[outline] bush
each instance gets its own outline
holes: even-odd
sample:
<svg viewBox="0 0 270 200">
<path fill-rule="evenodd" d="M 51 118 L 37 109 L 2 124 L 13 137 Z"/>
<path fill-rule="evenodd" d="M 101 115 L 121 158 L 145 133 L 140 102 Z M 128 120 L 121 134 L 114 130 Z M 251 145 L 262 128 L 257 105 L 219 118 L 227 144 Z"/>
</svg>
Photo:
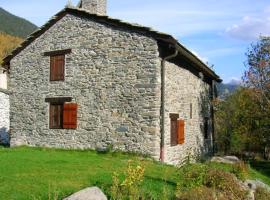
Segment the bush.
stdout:
<svg viewBox="0 0 270 200">
<path fill-rule="evenodd" d="M 125 172 L 125 177 L 123 181 L 121 182 L 117 173 L 114 173 L 113 179 L 113 183 L 111 187 L 111 193 L 112 199 L 117 200 L 127 199 L 134 200 L 143 199 L 143 195 L 139 187 L 143 181 L 144 177 L 145 167 L 139 164 L 140 165 L 134 166 L 132 165 L 132 161 L 129 161 L 128 164 L 127 168 Z"/>
<path fill-rule="evenodd" d="M 215 169 L 211 169 L 207 171 L 207 176 L 205 177 L 204 184 L 206 187 L 213 188 L 219 191 L 229 200 L 245 200 L 247 195 L 247 191 L 244 190 L 239 183 L 237 179 L 233 174 L 219 170 Z"/>
<path fill-rule="evenodd" d="M 179 200 L 214 200 L 218 199 L 215 197 L 217 196 L 215 190 L 211 188 L 208 188 L 204 186 L 202 186 L 200 187 L 194 188 L 188 191 L 181 192 L 178 194 L 176 199 Z M 227 199 L 223 199 L 219 198 L 218 200 L 225 200 Z"/>
<path fill-rule="evenodd" d="M 176 191 L 186 190 L 190 189 L 203 185 L 203 182 L 205 178 L 207 171 L 207 166 L 202 164 L 187 164 L 180 169 L 179 177 L 181 177 L 180 181 L 177 183 L 177 187 Z"/>
<path fill-rule="evenodd" d="M 266 189 L 261 187 L 257 187 L 255 193 L 255 199 L 258 200 L 269 200 L 270 198 L 270 191 L 269 191 Z"/>
<path fill-rule="evenodd" d="M 237 178 L 243 181 L 246 180 L 246 179 L 248 176 L 249 169 L 247 164 L 246 164 L 242 161 L 240 162 L 239 162 L 233 165 L 232 172 L 232 173 L 236 175 Z"/>
</svg>

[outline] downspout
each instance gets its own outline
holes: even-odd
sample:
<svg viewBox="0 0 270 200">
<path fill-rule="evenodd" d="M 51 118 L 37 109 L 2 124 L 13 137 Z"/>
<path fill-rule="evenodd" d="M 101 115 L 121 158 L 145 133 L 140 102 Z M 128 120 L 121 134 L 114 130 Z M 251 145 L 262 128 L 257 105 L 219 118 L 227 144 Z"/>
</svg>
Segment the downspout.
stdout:
<svg viewBox="0 0 270 200">
<path fill-rule="evenodd" d="M 215 91 L 216 89 L 215 82 L 216 81 L 212 80 L 212 98 L 211 107 L 212 123 L 212 134 L 213 150 L 213 155 L 215 154 L 216 150 L 215 131 L 215 123 L 214 119 L 215 121 L 214 108 L 214 101 L 217 96 L 216 95 Z"/>
<path fill-rule="evenodd" d="M 170 60 L 170 59 L 174 58 L 178 55 L 178 51 L 176 45 L 175 46 L 175 53 L 164 58 L 161 62 L 161 135 L 160 152 L 160 161 L 163 162 L 164 162 L 164 147 L 165 141 L 164 143 L 165 129 L 165 65 L 166 61 Z"/>
</svg>

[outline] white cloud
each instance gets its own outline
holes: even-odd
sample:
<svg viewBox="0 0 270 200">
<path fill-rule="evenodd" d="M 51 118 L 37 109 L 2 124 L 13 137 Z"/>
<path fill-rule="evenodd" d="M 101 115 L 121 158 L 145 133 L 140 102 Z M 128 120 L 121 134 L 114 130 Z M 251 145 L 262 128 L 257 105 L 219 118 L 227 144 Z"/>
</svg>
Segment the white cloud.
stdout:
<svg viewBox="0 0 270 200">
<path fill-rule="evenodd" d="M 270 35 L 270 7 L 260 14 L 261 15 L 255 16 L 246 16 L 242 18 L 241 22 L 230 27 L 226 29 L 226 34 L 234 38 L 251 41 L 257 39 L 261 35 Z"/>
</svg>

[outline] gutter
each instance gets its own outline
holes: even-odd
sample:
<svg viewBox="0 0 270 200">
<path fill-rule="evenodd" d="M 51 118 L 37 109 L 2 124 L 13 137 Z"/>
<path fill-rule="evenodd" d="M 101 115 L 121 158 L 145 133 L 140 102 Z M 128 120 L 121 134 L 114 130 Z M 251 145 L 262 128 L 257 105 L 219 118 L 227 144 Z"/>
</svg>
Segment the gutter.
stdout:
<svg viewBox="0 0 270 200">
<path fill-rule="evenodd" d="M 169 59 L 175 58 L 178 54 L 178 50 L 175 44 L 175 53 L 164 58 L 161 62 L 161 135 L 160 152 L 160 161 L 163 162 L 164 162 L 164 150 L 165 128 L 165 65 L 166 61 L 171 60 Z"/>
</svg>

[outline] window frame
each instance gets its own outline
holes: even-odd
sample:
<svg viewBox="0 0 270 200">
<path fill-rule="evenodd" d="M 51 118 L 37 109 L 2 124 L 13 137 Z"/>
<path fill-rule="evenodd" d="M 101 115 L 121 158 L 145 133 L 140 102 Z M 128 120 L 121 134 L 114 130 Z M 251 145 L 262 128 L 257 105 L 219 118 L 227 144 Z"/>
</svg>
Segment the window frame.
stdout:
<svg viewBox="0 0 270 200">
<path fill-rule="evenodd" d="M 63 129 L 63 116 L 64 102 L 60 102 L 56 103 L 57 102 L 51 102 L 49 105 L 49 129 Z M 53 126 L 53 118 L 52 107 L 54 106 L 61 106 L 60 109 L 60 113 L 57 114 L 60 116 L 60 124 L 57 126 Z M 59 110 L 58 111 L 59 113 Z"/>
<path fill-rule="evenodd" d="M 54 55 L 50 56 L 50 82 L 63 81 L 65 81 L 65 74 L 66 68 L 65 70 L 66 62 L 66 58 L 65 54 L 62 54 L 58 55 Z M 59 70 L 63 72 L 62 73 L 60 76 L 62 78 L 56 77 L 60 75 L 58 74 L 53 74 L 53 72 L 58 71 L 59 73 Z M 63 62 L 61 66 L 57 65 L 58 64 L 58 60 L 60 56 L 63 60 L 61 61 Z M 54 67 L 54 71 L 53 69 Z M 57 71 L 56 69 L 57 67 Z M 58 66 L 55 66 L 56 65 Z M 60 68 L 62 69 L 59 69 Z"/>
<path fill-rule="evenodd" d="M 179 117 L 179 114 L 171 113 L 170 116 L 170 145 L 173 146 L 177 146 L 178 144 L 178 135 L 177 122 L 179 121 L 177 121 Z M 174 126 L 175 126 L 173 129 L 173 123 L 175 123 Z M 173 131 L 174 129 L 174 133 Z"/>
<path fill-rule="evenodd" d="M 209 136 L 210 136 L 209 131 L 209 117 L 204 117 L 203 128 L 204 138 L 205 140 L 210 139 Z"/>
<path fill-rule="evenodd" d="M 68 54 L 72 53 L 72 50 L 70 49 L 65 49 L 63 50 L 59 50 L 44 52 L 43 55 L 46 56 L 50 57 L 50 71 L 49 76 L 50 82 L 54 82 L 65 81 L 66 65 L 66 54 Z M 63 65 L 62 72 L 63 70 L 63 75 L 61 79 L 52 79 L 52 59 L 53 57 L 57 57 L 58 56 L 62 56 L 64 57 L 63 61 Z"/>
</svg>

